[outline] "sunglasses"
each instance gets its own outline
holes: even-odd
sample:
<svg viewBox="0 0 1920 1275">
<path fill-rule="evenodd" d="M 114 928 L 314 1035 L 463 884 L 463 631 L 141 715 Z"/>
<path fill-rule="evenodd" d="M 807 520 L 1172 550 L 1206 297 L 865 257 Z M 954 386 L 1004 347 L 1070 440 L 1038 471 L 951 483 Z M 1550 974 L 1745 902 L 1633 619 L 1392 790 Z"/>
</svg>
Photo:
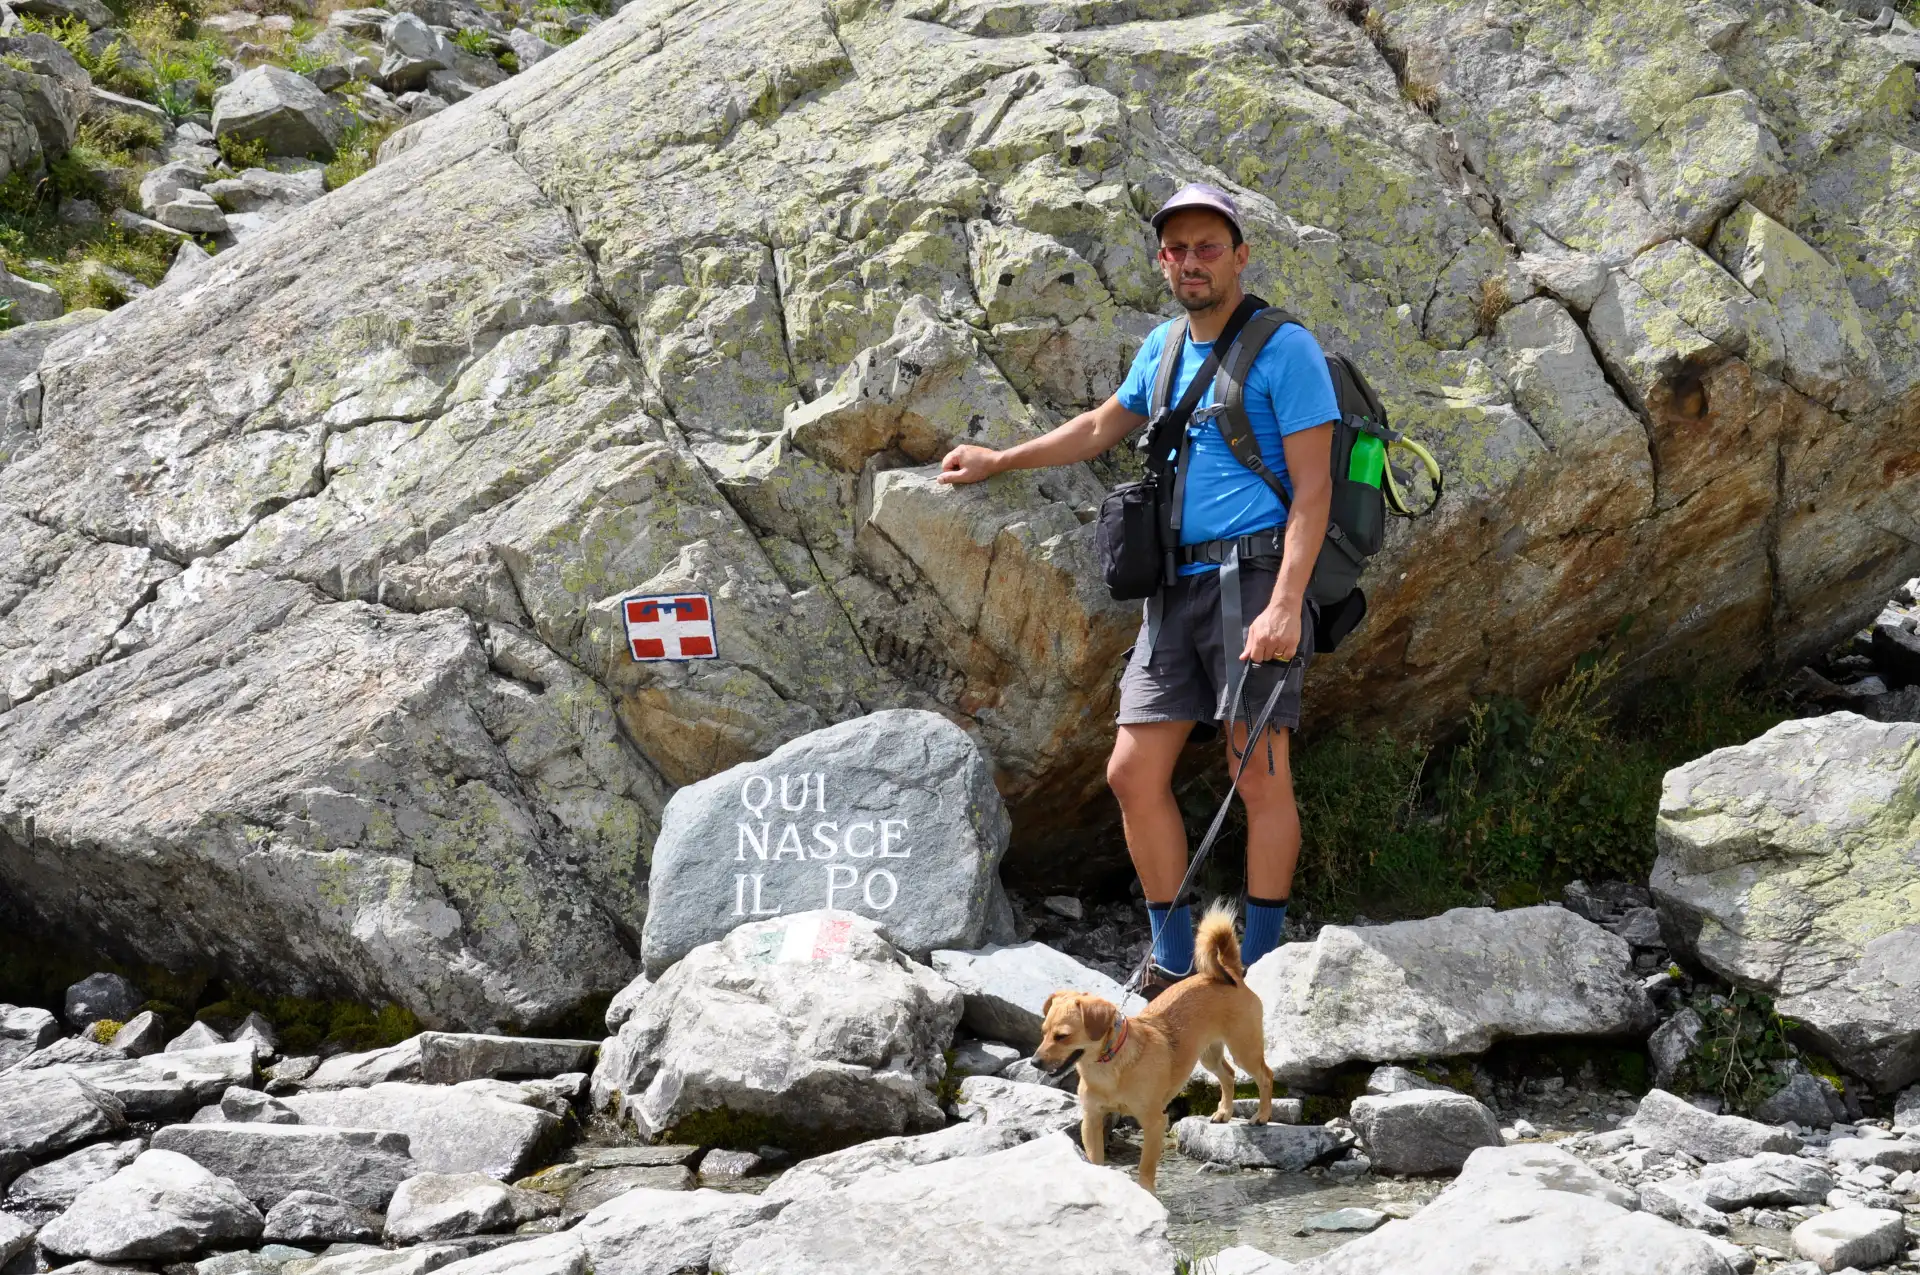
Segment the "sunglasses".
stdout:
<svg viewBox="0 0 1920 1275">
<path fill-rule="evenodd" d="M 1186 256 L 1191 255 L 1200 262 L 1209 263 L 1218 260 L 1228 251 L 1227 245 L 1219 243 L 1205 243 L 1191 247 L 1160 246 L 1157 257 L 1163 262 L 1174 264 L 1181 262 Z"/>
</svg>

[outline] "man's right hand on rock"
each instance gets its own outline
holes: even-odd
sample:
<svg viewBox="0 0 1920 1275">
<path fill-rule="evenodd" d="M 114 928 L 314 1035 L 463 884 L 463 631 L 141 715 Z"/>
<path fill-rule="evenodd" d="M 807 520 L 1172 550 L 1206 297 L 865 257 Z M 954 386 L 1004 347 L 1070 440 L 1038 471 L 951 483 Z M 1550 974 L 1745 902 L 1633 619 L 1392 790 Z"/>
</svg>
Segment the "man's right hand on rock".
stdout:
<svg viewBox="0 0 1920 1275">
<path fill-rule="evenodd" d="M 944 484 L 968 484 L 977 482 L 999 473 L 999 453 L 991 449 L 975 445 L 963 444 L 952 449 L 943 460 L 938 481 Z"/>
</svg>

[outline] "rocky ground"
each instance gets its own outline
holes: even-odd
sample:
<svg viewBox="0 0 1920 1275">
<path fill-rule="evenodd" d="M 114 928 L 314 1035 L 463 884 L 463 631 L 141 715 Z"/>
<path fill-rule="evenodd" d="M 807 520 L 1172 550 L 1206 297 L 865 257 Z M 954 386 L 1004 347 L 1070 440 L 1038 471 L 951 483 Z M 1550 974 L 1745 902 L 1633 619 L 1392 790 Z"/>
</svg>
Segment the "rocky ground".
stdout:
<svg viewBox="0 0 1920 1275">
<path fill-rule="evenodd" d="M 116 307 L 156 286 L 171 267 L 186 273 L 371 168 L 384 137 L 532 66 L 605 19 L 589 0 L 540 0 L 523 5 L 482 0 L 427 0 L 389 7 L 348 7 L 330 0 L 213 0 L 180 5 L 154 0 L 111 8 L 94 0 L 29 0 L 0 17 L 0 54 L 20 78 L 16 121 L 30 130 L 0 166 L 0 254 L 5 264 L 0 286 L 12 325 L 56 318 L 68 310 Z"/>
</svg>

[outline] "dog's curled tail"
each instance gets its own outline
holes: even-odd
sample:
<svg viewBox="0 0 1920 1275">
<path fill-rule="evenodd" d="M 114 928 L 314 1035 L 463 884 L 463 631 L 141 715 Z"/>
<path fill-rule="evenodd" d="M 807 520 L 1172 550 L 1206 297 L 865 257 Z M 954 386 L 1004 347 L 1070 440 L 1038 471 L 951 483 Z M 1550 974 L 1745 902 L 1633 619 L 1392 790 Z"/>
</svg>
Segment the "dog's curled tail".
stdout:
<svg viewBox="0 0 1920 1275">
<path fill-rule="evenodd" d="M 1205 914 L 1198 927 L 1195 946 L 1195 972 L 1210 981 L 1238 985 L 1242 983 L 1244 976 L 1235 929 L 1235 914 L 1231 906 L 1217 902 Z"/>
</svg>

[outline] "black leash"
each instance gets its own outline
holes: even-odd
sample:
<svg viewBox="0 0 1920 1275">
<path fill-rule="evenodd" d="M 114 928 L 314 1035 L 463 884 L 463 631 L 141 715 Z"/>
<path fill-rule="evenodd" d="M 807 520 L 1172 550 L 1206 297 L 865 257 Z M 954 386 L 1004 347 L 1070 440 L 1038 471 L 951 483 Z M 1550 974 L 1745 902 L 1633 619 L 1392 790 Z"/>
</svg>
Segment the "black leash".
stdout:
<svg viewBox="0 0 1920 1275">
<path fill-rule="evenodd" d="M 1222 829 L 1240 780 L 1259 742 L 1266 733 L 1274 710 L 1291 677 L 1291 669 L 1301 661 L 1298 653 L 1286 663 L 1288 670 L 1277 681 L 1249 734 L 1244 751 L 1238 753 L 1239 761 L 1225 798 L 1218 809 L 1205 836 L 1192 858 L 1172 902 L 1177 906 L 1192 886 L 1202 865 L 1212 849 Z M 1138 992 L 1152 963 L 1153 948 L 1151 943 L 1123 990 L 1129 994 Z M 1226 724 L 1229 741 L 1233 724 L 1239 720 L 1242 694 L 1246 680 L 1243 676 L 1231 699 Z"/>
</svg>

